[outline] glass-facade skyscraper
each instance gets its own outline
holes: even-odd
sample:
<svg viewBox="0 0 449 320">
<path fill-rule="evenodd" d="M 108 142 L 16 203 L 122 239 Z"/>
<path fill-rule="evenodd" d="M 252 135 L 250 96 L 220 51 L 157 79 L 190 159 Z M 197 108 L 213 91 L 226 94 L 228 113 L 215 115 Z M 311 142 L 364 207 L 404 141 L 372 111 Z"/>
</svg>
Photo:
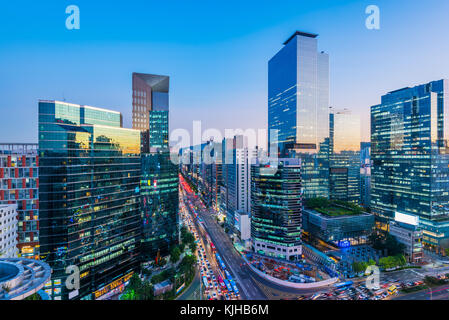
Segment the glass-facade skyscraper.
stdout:
<svg viewBox="0 0 449 320">
<path fill-rule="evenodd" d="M 52 283 L 46 287 L 52 299 L 100 299 L 103 294 L 108 292 L 109 284 L 128 276 L 139 267 L 138 255 L 141 232 L 140 225 L 139 197 L 140 159 L 140 131 L 122 128 L 122 118 L 121 113 L 109 110 L 57 101 L 39 101 L 39 184 L 40 258 L 50 264 L 53 270 Z M 65 273 L 68 266 L 75 266 L 79 268 L 80 276 L 80 290 L 67 290 L 65 282 L 70 272 Z"/>
<path fill-rule="evenodd" d="M 140 183 L 141 203 L 141 211 L 143 227 L 142 250 L 142 254 L 144 259 L 150 260 L 155 258 L 159 252 L 160 255 L 168 255 L 171 247 L 178 243 L 178 212 L 179 200 L 178 189 L 179 185 L 178 166 L 171 161 L 169 153 L 165 150 L 158 150 L 150 153 L 142 154 L 142 175 Z"/>
<path fill-rule="evenodd" d="M 160 75 L 137 73 L 133 73 L 132 79 L 133 85 L 133 127 L 142 131 L 141 158 L 140 201 L 142 237 L 141 243 L 142 253 L 142 258 L 146 261 L 154 259 L 160 255 L 168 255 L 171 248 L 178 243 L 179 232 L 178 228 L 179 184 L 179 167 L 171 161 L 169 143 L 169 77 Z M 136 95 L 141 97 L 136 100 Z"/>
<path fill-rule="evenodd" d="M 371 107 L 371 158 L 373 167 L 371 173 L 371 209 L 377 216 L 379 226 L 393 219 L 396 212 L 419 217 L 419 223 L 423 230 L 423 242 L 432 249 L 445 248 L 449 246 L 449 152 L 447 140 L 449 136 L 449 80 L 440 80 L 410 88 L 405 88 L 391 92 L 383 96 L 380 104 Z"/>
<path fill-rule="evenodd" d="M 149 152 L 150 144 L 150 140 L 153 139 L 151 143 L 155 148 L 163 146 L 168 146 L 168 122 L 169 100 L 169 76 L 139 73 L 133 73 L 132 76 L 132 128 L 142 131 L 141 147 L 141 151 L 145 153 Z"/>
<path fill-rule="evenodd" d="M 330 137 L 329 142 L 329 195 L 330 199 L 351 202 L 358 204 L 360 200 L 360 130 L 360 117 L 352 114 L 349 110 L 333 110 L 329 115 L 329 133 Z"/>
<path fill-rule="evenodd" d="M 305 189 L 305 197 L 328 196 L 328 159 L 327 155 L 329 131 L 329 55 L 318 51 L 317 44 L 317 34 L 296 31 L 285 43 L 283 48 L 268 62 L 268 118 L 269 142 L 278 144 L 280 158 L 293 156 L 301 158 L 303 184 Z M 277 130 L 277 135 L 273 135 L 272 130 Z"/>
</svg>

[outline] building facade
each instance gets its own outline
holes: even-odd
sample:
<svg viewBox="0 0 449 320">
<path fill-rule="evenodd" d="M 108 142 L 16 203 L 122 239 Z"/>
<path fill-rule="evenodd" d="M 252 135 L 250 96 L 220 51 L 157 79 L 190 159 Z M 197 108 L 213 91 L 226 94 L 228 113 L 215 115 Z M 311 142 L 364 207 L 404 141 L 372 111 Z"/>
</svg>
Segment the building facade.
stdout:
<svg viewBox="0 0 449 320">
<path fill-rule="evenodd" d="M 17 204 L 18 220 L 18 242 L 17 244 L 19 257 L 35 259 L 39 259 L 39 198 L 38 193 L 39 183 L 38 172 L 39 158 L 37 152 L 38 144 L 0 144 L 0 204 Z"/>
<path fill-rule="evenodd" d="M 140 197 L 143 233 L 142 242 L 142 255 L 145 260 L 151 260 L 157 258 L 158 252 L 162 256 L 168 255 L 171 248 L 178 243 L 179 232 L 178 227 L 179 219 L 178 215 L 179 201 L 179 188 L 178 166 L 171 162 L 169 152 L 162 150 L 142 154 L 141 163 L 142 176 L 140 182 Z"/>
<path fill-rule="evenodd" d="M 286 259 L 297 259 L 302 253 L 302 242 L 301 238 L 302 218 L 302 198 L 301 167 L 299 159 L 280 159 L 276 166 L 272 166 L 256 162 L 251 167 L 251 234 L 254 251 L 261 254 Z"/>
<path fill-rule="evenodd" d="M 311 209 L 304 209 L 303 215 L 304 219 L 304 230 L 308 232 L 312 235 L 326 242 L 332 243 L 338 246 L 343 242 L 352 246 L 366 244 L 374 228 L 374 215 L 368 213 L 352 214 L 336 216 L 327 215 Z"/>
<path fill-rule="evenodd" d="M 277 143 L 280 157 L 296 157 L 301 158 L 303 186 L 306 198 L 322 196 L 328 197 L 328 157 L 327 153 L 329 132 L 329 55 L 318 51 L 317 44 L 318 35 L 297 31 L 285 42 L 283 48 L 268 62 L 268 119 L 269 143 Z"/>
<path fill-rule="evenodd" d="M 379 227 L 383 227 L 392 220 L 397 212 L 418 217 L 420 226 L 423 230 L 423 243 L 431 249 L 440 250 L 449 247 L 449 152 L 447 140 L 449 135 L 449 82 L 445 80 L 440 80 L 410 88 L 405 88 L 391 92 L 381 97 L 381 104 L 371 107 L 371 157 L 372 161 L 371 182 L 371 209 L 376 215 Z"/>
<path fill-rule="evenodd" d="M 0 205 L 0 258 L 15 258 L 18 256 L 17 241 L 18 217 L 17 208 L 17 204 L 10 204 L 6 205 Z"/>
<path fill-rule="evenodd" d="M 100 299 L 110 284 L 133 273 L 139 266 L 139 254 L 141 231 L 141 223 L 139 207 L 140 153 L 140 131 L 122 128 L 122 117 L 119 112 L 64 102 L 41 100 L 39 104 L 39 149 L 40 243 L 40 259 L 48 263 L 52 268 L 51 299 L 57 300 L 78 299 Z M 80 287 L 77 291 L 64 285 L 69 273 L 67 267 L 78 269 L 80 274 Z"/>
<path fill-rule="evenodd" d="M 332 200 L 339 200 L 358 204 L 360 200 L 360 117 L 352 114 L 347 110 L 332 110 L 329 116 L 329 182 L 329 198 Z"/>
<path fill-rule="evenodd" d="M 423 240 L 423 231 L 417 226 L 409 224 L 398 222 L 392 221 L 389 226 L 390 232 L 392 236 L 396 237 L 397 241 L 405 245 L 406 249 L 405 254 L 409 262 L 414 263 L 418 263 L 422 261 L 424 256 L 423 249 L 422 238 Z"/>
<path fill-rule="evenodd" d="M 169 86 L 169 76 L 138 73 L 132 73 L 132 128 L 142 132 L 141 141 L 141 151 L 145 153 L 149 151 L 149 142 L 153 134 L 154 144 L 157 145 L 164 144 L 166 139 L 168 141 L 168 125 L 166 128 L 165 124 L 168 124 Z M 152 123 L 152 128 L 150 131 L 150 120 Z M 153 113 L 149 112 L 157 111 Z"/>
<path fill-rule="evenodd" d="M 361 142 L 360 150 L 361 148 L 360 157 L 360 203 L 363 207 L 368 208 L 370 207 L 371 197 L 371 155 L 370 157 L 371 151 L 371 142 Z"/>
</svg>

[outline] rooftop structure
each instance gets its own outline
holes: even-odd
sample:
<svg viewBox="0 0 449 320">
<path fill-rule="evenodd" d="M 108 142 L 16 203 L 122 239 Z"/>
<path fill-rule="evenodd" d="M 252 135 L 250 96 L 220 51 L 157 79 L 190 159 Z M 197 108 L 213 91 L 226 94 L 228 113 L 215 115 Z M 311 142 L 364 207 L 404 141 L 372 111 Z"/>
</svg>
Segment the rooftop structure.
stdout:
<svg viewBox="0 0 449 320">
<path fill-rule="evenodd" d="M 20 258 L 7 258 L 3 259 L 0 259 L 0 300 L 22 300 L 31 295 L 38 292 L 50 280 L 51 274 L 51 269 L 49 265 L 39 260 Z"/>
</svg>

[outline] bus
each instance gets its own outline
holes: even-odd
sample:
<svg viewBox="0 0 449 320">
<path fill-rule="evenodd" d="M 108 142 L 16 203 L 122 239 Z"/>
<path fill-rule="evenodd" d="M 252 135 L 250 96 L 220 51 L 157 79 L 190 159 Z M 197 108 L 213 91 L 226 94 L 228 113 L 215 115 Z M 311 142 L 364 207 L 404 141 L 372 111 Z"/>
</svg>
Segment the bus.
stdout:
<svg viewBox="0 0 449 320">
<path fill-rule="evenodd" d="M 223 290 L 227 288 L 221 276 L 219 274 L 217 278 L 217 279 L 221 289 Z"/>
<path fill-rule="evenodd" d="M 338 289 L 342 289 L 350 287 L 354 284 L 353 283 L 352 281 L 347 281 L 349 282 L 338 283 L 333 286 Z"/>
<path fill-rule="evenodd" d="M 232 280 L 233 279 L 229 271 L 225 270 L 225 274 L 227 279 Z"/>
<path fill-rule="evenodd" d="M 222 280 L 224 281 L 226 287 L 229 292 L 232 292 L 232 287 L 227 279 Z"/>
<path fill-rule="evenodd" d="M 232 280 L 233 279 L 229 280 L 230 286 L 231 284 L 233 291 L 236 293 L 234 294 L 239 294 L 239 291 L 234 281 Z"/>
<path fill-rule="evenodd" d="M 216 249 L 212 241 L 210 241 L 210 248 L 213 254 L 214 253 L 216 252 Z"/>
<path fill-rule="evenodd" d="M 226 269 L 226 267 L 221 258 L 219 254 L 217 252 L 216 255 L 216 259 L 220 267 L 224 270 Z"/>
</svg>

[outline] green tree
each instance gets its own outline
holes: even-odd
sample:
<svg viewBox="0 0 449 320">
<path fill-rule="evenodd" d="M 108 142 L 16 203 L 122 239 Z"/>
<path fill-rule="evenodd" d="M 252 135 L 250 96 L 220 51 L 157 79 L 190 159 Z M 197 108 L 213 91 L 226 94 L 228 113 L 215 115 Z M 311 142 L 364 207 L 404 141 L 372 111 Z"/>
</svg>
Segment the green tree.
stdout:
<svg viewBox="0 0 449 320">
<path fill-rule="evenodd" d="M 176 263 L 178 262 L 180 258 L 181 252 L 180 248 L 178 246 L 174 246 L 171 250 L 170 255 L 170 260 L 172 263 Z"/>
<path fill-rule="evenodd" d="M 194 242 L 192 243 L 190 243 L 189 247 L 192 252 L 195 252 L 197 248 L 197 244 Z"/>
</svg>

